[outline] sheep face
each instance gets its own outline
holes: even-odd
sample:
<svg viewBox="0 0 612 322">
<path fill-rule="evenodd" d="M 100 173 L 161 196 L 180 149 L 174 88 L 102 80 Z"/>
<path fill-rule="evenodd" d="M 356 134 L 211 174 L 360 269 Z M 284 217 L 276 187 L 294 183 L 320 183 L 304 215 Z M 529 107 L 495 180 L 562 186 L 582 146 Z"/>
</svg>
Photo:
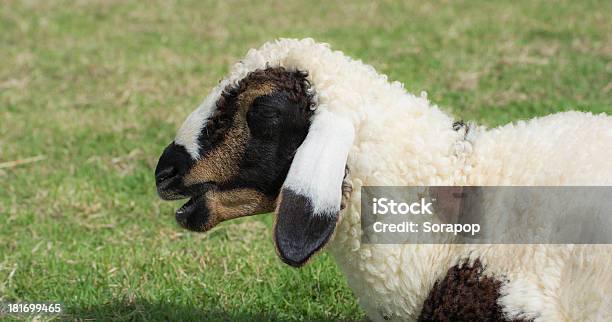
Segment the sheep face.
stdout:
<svg viewBox="0 0 612 322">
<path fill-rule="evenodd" d="M 282 260 L 293 266 L 301 266 L 330 239 L 339 217 L 347 157 L 354 135 L 351 123 L 323 109 L 315 110 L 313 92 L 306 73 L 286 69 L 282 67 L 267 68 L 250 73 L 235 84 L 229 85 L 220 92 L 213 92 L 202 105 L 188 117 L 172 143 L 163 152 L 156 169 L 156 183 L 159 196 L 167 200 L 191 197 L 189 201 L 176 212 L 176 220 L 182 227 L 195 231 L 205 232 L 224 220 L 267 212 L 275 210 L 274 238 L 278 253 Z"/>
<path fill-rule="evenodd" d="M 202 118 L 202 124 L 186 121 L 176 138 L 164 151 L 160 158 L 155 172 L 158 195 L 165 200 L 192 198 L 176 212 L 176 220 L 182 227 L 195 231 L 206 231 L 222 221 L 238 217 L 268 212 L 274 209 L 274 203 L 290 166 L 293 155 L 306 136 L 313 112 L 311 108 L 313 99 L 305 73 L 279 67 L 255 71 L 234 85 L 230 85 L 224 89 L 206 118 Z M 186 146 L 184 135 L 198 131 L 195 146 Z"/>
</svg>

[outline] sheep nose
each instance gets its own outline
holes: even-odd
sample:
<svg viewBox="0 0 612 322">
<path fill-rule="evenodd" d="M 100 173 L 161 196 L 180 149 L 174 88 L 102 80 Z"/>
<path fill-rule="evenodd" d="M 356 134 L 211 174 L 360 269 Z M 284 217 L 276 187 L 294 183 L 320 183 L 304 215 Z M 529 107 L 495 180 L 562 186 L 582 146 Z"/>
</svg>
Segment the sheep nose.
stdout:
<svg viewBox="0 0 612 322">
<path fill-rule="evenodd" d="M 172 200 L 186 198 L 189 191 L 185 186 L 183 182 L 183 177 L 192 166 L 194 162 L 185 148 L 172 142 L 171 144 L 166 147 L 160 157 L 155 170 L 155 181 L 158 195 L 165 200 Z"/>
<path fill-rule="evenodd" d="M 173 142 L 165 148 L 159 160 L 155 170 L 155 176 L 157 184 L 164 182 L 167 180 L 185 173 L 187 168 L 189 167 L 192 162 L 190 157 L 185 148 Z"/>
<path fill-rule="evenodd" d="M 171 178 L 175 177 L 178 173 L 178 172 L 175 167 L 171 166 L 169 168 L 161 169 L 156 169 L 155 180 L 156 178 L 156 184 L 159 184 Z"/>
</svg>

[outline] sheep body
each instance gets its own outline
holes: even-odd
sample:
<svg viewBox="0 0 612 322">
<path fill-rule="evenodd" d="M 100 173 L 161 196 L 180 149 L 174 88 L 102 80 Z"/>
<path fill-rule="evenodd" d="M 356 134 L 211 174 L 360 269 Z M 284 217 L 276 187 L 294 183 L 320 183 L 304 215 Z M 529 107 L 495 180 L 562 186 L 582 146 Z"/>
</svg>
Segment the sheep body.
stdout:
<svg viewBox="0 0 612 322">
<path fill-rule="evenodd" d="M 380 245 L 361 243 L 360 208 L 360 187 L 365 186 L 497 185 L 611 185 L 612 179 L 612 117 L 587 113 L 567 112 L 520 122 L 488 130 L 482 127 L 471 127 L 468 132 L 454 130 L 452 117 L 428 101 L 426 94 L 415 96 L 406 92 L 399 82 L 390 82 L 371 67 L 311 39 L 297 40 L 283 39 L 249 51 L 244 59 L 232 68 L 229 77 L 220 83 L 209 98 L 188 118 L 196 121 L 206 117 L 223 88 L 242 79 L 251 71 L 276 66 L 307 71 L 317 95 L 318 108 L 328 110 L 349 120 L 355 128 L 355 140 L 349 153 L 348 164 L 353 192 L 337 226 L 334 238 L 329 247 L 364 309 L 372 320 L 414 320 L 418 318 L 427 295 L 437 281 L 443 277 L 449 268 L 463 260 L 479 260 L 486 266 L 486 274 L 504 281 L 499 302 L 507 319 L 520 318 L 540 320 L 612 320 L 612 276 L 608 268 L 612 263 L 611 248 L 606 245 Z M 192 147 L 199 128 L 191 133 L 179 133 L 176 141 Z"/>
</svg>

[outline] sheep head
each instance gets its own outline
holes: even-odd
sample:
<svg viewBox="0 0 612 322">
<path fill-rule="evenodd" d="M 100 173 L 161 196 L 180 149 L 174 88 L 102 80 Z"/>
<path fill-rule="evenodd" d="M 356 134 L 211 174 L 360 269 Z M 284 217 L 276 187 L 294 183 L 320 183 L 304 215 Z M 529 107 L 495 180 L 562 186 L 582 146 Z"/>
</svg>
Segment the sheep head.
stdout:
<svg viewBox="0 0 612 322">
<path fill-rule="evenodd" d="M 238 81 L 220 85 L 186 120 L 174 140 L 162 153 L 155 172 L 157 189 L 160 198 L 168 200 L 190 198 L 176 213 L 177 223 L 188 230 L 205 232 L 224 220 L 275 211 L 274 237 L 278 255 L 286 263 L 293 266 L 301 266 L 317 251 L 325 245 L 333 233 L 339 216 L 346 159 L 353 137 L 353 128 L 349 123 L 322 109 L 317 111 L 314 92 L 305 72 L 278 67 L 254 70 Z"/>
</svg>

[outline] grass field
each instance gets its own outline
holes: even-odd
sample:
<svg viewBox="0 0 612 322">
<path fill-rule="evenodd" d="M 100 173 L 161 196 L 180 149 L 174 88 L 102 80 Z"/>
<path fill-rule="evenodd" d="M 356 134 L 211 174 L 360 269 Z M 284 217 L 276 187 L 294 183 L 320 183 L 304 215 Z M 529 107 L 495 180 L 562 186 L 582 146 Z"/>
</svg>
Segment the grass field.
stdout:
<svg viewBox="0 0 612 322">
<path fill-rule="evenodd" d="M 208 234 L 193 234 L 177 228 L 172 213 L 182 202 L 161 202 L 155 194 L 153 171 L 160 152 L 171 140 L 183 119 L 246 51 L 276 37 L 313 37 L 373 65 L 392 79 L 402 81 L 410 92 L 428 91 L 430 99 L 461 117 L 492 125 L 567 109 L 612 113 L 612 21 L 606 13 L 612 12 L 611 1 L 522 1 L 509 3 L 482 1 L 448 1 L 429 4 L 383 2 L 378 4 L 319 1 L 290 2 L 110 1 L 0 1 L 0 279 L 0 301 L 62 301 L 68 316 L 106 320 L 364 320 L 364 316 L 330 256 L 323 254 L 300 271 L 287 267 L 276 258 L 270 232 L 272 217 L 267 215 L 225 223 Z M 15 166 L 4 162 L 43 155 L 43 160 Z"/>
</svg>

